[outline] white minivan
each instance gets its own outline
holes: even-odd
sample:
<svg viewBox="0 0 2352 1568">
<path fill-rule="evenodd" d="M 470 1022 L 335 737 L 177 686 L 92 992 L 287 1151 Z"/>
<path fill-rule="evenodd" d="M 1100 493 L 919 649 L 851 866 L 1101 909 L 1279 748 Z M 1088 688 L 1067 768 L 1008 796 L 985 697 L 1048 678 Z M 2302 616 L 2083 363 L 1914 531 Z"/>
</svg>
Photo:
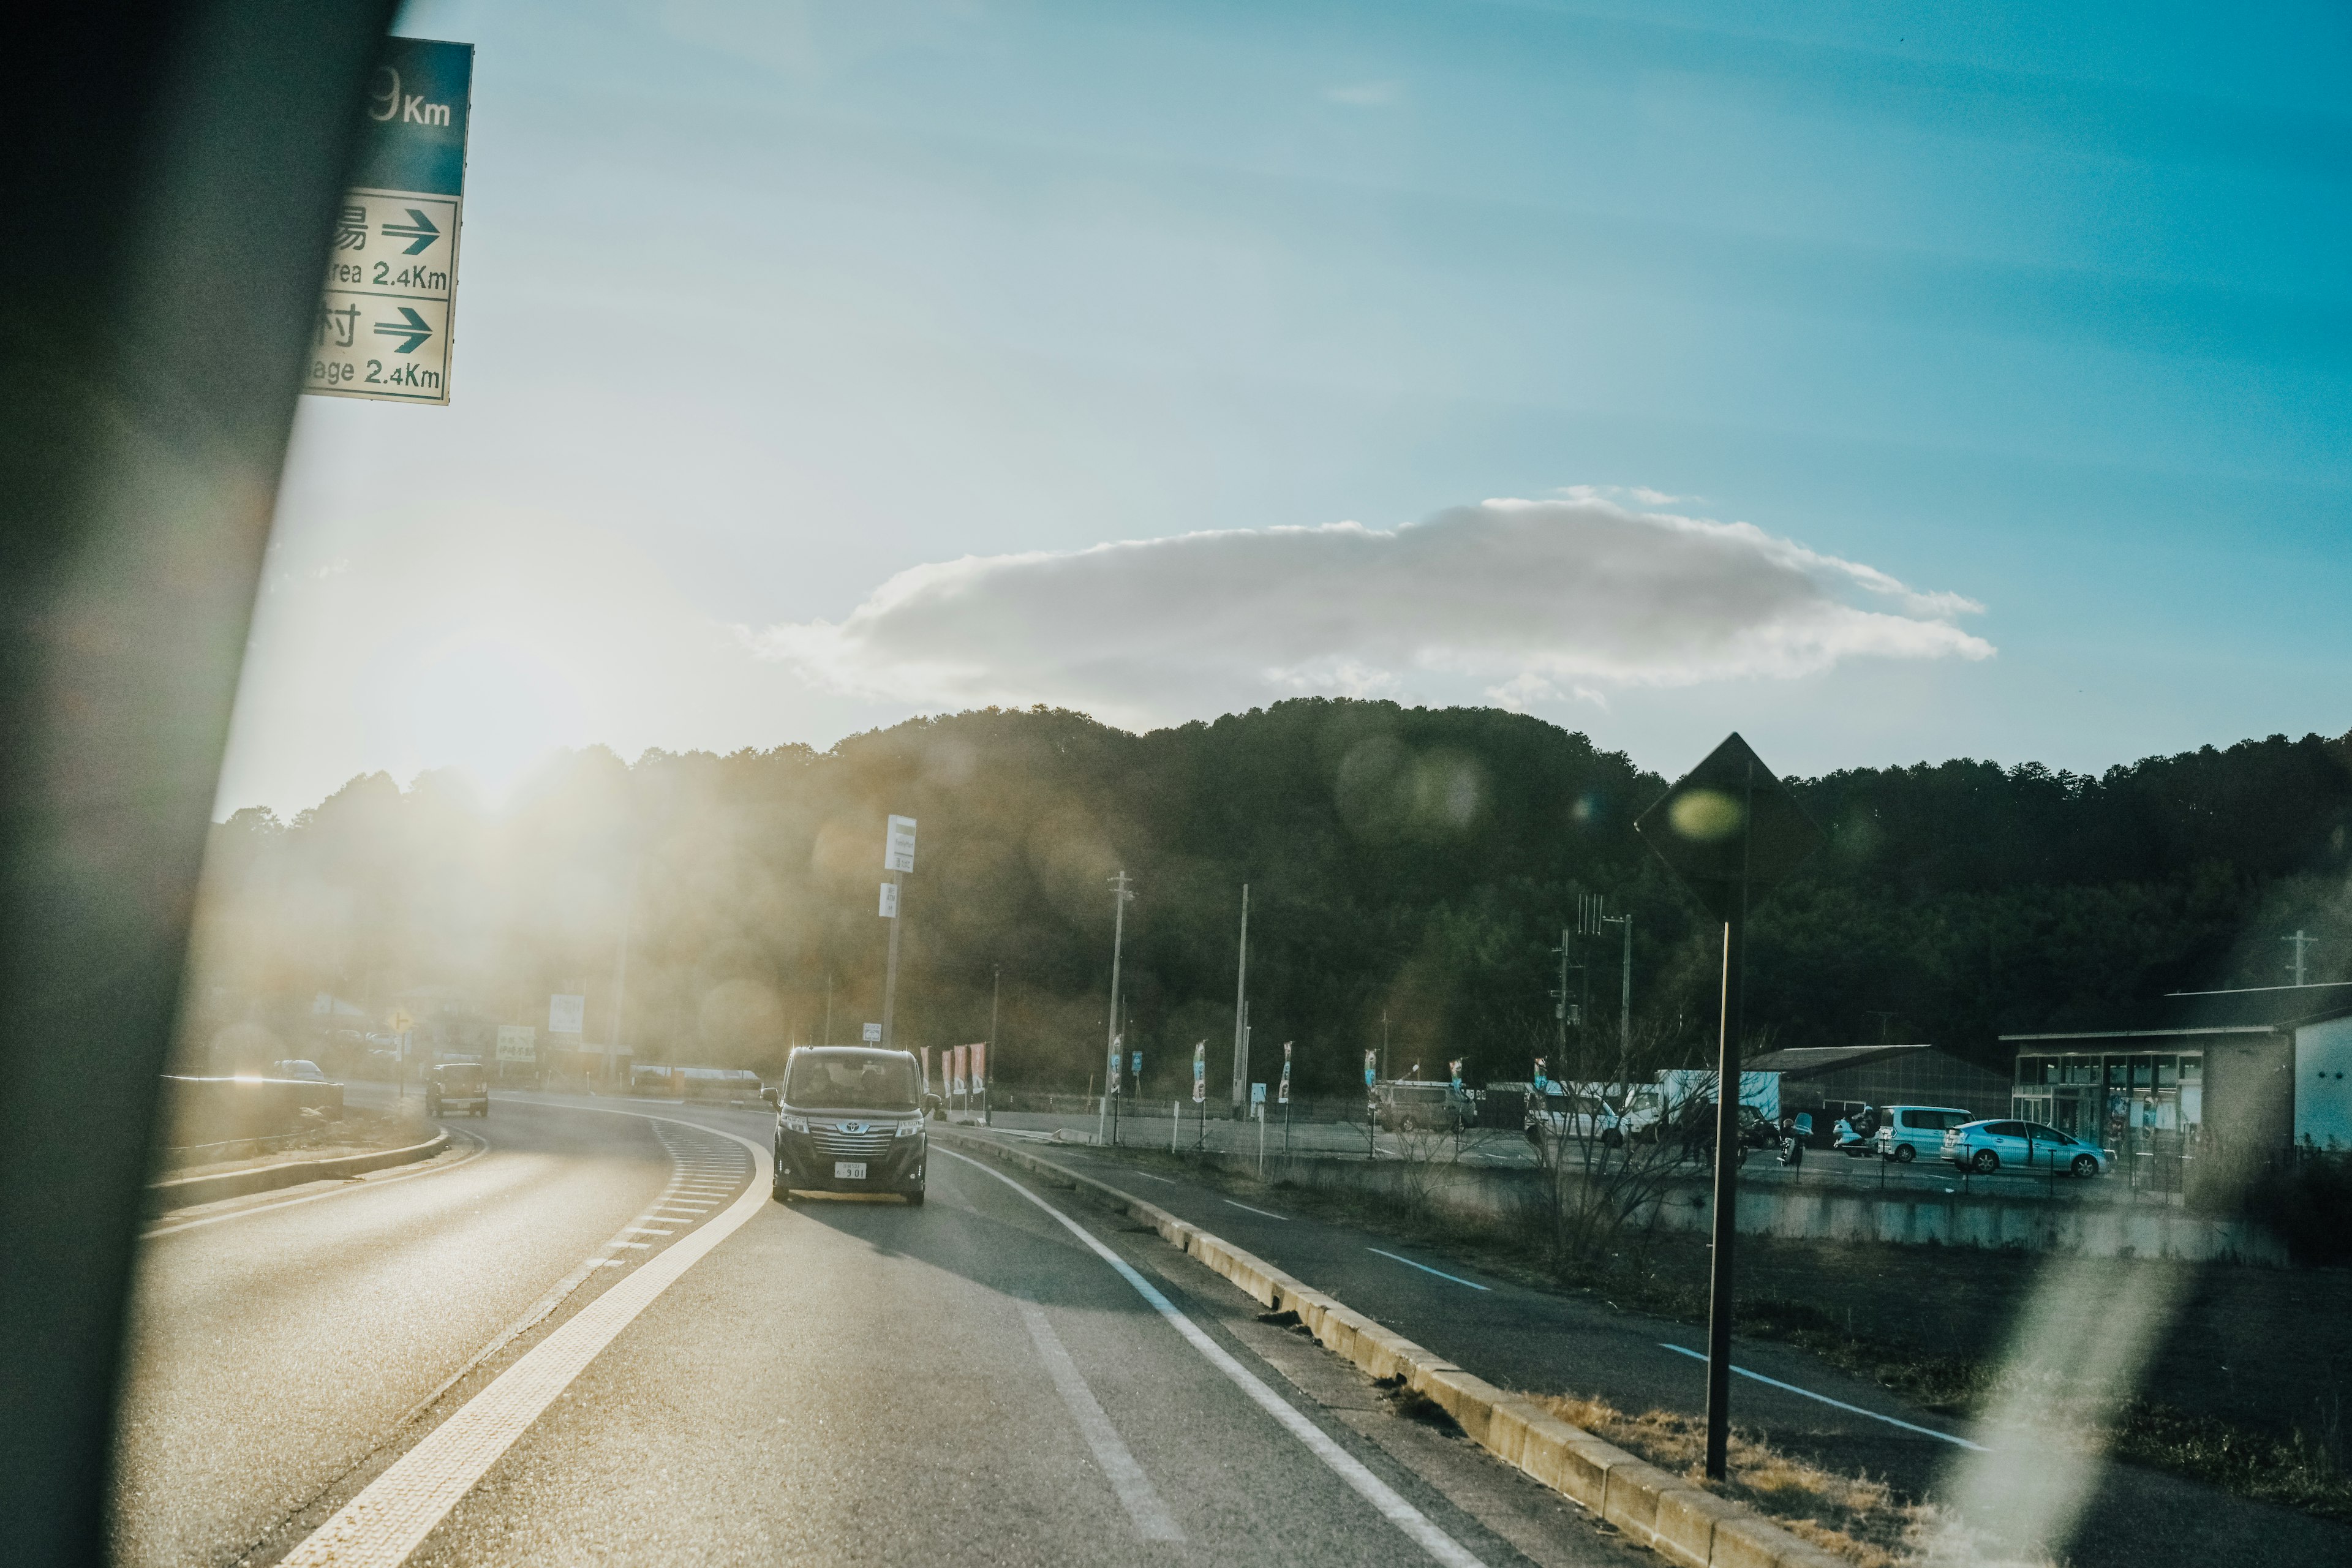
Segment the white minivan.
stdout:
<svg viewBox="0 0 2352 1568">
<path fill-rule="evenodd" d="M 1874 1140 L 1880 1158 L 1907 1164 L 1923 1156 L 1940 1158 L 1944 1145 L 1943 1133 L 1975 1119 L 1973 1111 L 1946 1107 L 1896 1105 L 1885 1107 L 1885 1118 Z"/>
</svg>

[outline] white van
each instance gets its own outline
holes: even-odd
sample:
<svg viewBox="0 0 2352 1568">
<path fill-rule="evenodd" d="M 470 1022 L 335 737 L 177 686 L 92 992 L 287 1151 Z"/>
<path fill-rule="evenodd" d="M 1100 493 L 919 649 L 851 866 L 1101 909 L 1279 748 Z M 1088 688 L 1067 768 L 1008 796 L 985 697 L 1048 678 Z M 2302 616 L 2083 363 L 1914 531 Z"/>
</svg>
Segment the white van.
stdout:
<svg viewBox="0 0 2352 1568">
<path fill-rule="evenodd" d="M 1943 1155 L 1945 1131 L 1976 1120 L 1975 1112 L 1948 1107 L 1890 1106 L 1884 1108 L 1884 1120 L 1874 1140 L 1880 1158 L 1905 1163 L 1912 1163 L 1923 1156 L 1938 1159 Z"/>
</svg>

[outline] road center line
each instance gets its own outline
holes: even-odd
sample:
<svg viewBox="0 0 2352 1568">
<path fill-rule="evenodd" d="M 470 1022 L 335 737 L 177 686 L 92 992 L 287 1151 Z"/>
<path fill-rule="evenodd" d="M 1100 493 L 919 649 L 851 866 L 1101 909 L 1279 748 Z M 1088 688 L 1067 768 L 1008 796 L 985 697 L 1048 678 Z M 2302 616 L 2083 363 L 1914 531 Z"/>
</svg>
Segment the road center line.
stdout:
<svg viewBox="0 0 2352 1568">
<path fill-rule="evenodd" d="M 733 1205 L 620 1279 L 500 1373 L 282 1559 L 283 1568 L 397 1568 L 566 1387 L 626 1326 L 690 1268 L 765 1206 L 765 1184 L 754 1183 Z M 769 1151 L 755 1142 L 700 1123 L 678 1123 L 740 1144 L 751 1152 L 755 1172 L 768 1165 Z M 605 1112 L 663 1121 L 680 1120 L 615 1109 Z"/>
<path fill-rule="evenodd" d="M 1486 1291 L 1488 1287 L 1442 1271 L 1403 1257 L 1377 1247 L 1367 1247 L 1368 1250 L 1423 1272 L 1476 1290 Z"/>
<path fill-rule="evenodd" d="M 1024 1302 L 1020 1309 L 1040 1355 L 1102 1472 L 1144 1540 L 1182 1542 L 1185 1537 L 1098 1403 L 1043 1311 L 1034 1304 Z"/>
<path fill-rule="evenodd" d="M 1232 1206 L 1268 1218 L 1286 1223 L 1288 1217 L 1228 1198 L 1222 1201 Z"/>
<path fill-rule="evenodd" d="M 1000 1181 L 1055 1220 L 1111 1267 L 1205 1358 L 1302 1443 L 1379 1512 L 1446 1568 L 1486 1568 L 1482 1561 L 1454 1540 L 1342 1447 L 1246 1369 L 1127 1262 L 1073 1219 L 1012 1178 L 965 1155 L 936 1146 L 930 1152 L 961 1161 Z"/>
<path fill-rule="evenodd" d="M 1749 1379 L 1904 1429 L 1939 1439 L 1973 1451 L 1989 1452 L 1984 1447 L 1957 1436 L 1897 1419 L 1735 1365 L 1729 1371 Z M 1704 1363 L 1708 1359 L 1704 1352 L 1675 1344 L 1661 1342 L 1661 1347 Z"/>
</svg>

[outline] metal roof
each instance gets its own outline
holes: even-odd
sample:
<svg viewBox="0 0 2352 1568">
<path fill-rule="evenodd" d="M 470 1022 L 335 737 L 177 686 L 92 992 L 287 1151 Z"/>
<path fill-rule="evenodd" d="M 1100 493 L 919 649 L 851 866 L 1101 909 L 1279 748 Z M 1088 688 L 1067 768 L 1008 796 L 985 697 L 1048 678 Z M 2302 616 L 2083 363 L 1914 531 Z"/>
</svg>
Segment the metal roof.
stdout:
<svg viewBox="0 0 2352 1568">
<path fill-rule="evenodd" d="M 2299 1026 L 2352 1015 L 2352 982 L 2170 994 L 2137 1008 L 2103 1028 L 2005 1034 L 1998 1037 L 2008 1043 L 2222 1034 L 2265 1034 L 2290 1030 Z"/>
<path fill-rule="evenodd" d="M 1742 1061 L 1742 1070 L 1779 1072 L 1785 1076 L 1803 1077 L 1858 1066 L 1903 1053 L 1930 1051 L 1936 1047 L 1926 1044 L 1902 1044 L 1832 1047 L 1790 1047 L 1769 1051 Z"/>
</svg>

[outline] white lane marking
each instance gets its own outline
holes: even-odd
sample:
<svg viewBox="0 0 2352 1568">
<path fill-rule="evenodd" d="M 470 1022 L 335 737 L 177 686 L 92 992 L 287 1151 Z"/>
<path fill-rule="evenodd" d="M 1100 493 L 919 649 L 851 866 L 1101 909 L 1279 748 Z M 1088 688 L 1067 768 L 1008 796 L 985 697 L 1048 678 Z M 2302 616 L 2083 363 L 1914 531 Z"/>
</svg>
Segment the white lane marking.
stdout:
<svg viewBox="0 0 2352 1568">
<path fill-rule="evenodd" d="M 767 1195 L 756 1184 L 728 1209 L 615 1283 L 495 1378 L 280 1561 L 288 1568 L 397 1568 L 573 1379 L 638 1315 L 691 1267 L 766 1205 Z M 718 1130 L 686 1124 L 743 1144 L 754 1153 L 755 1170 L 768 1162 L 766 1149 Z M 644 1112 L 614 1110 L 608 1112 L 673 1121 Z"/>
<path fill-rule="evenodd" d="M 1163 1184 L 1180 1184 L 1172 1179 L 1139 1171 L 1129 1171 L 1127 1174 L 1158 1182 Z"/>
<path fill-rule="evenodd" d="M 1223 1200 L 1228 1205 L 1251 1213 L 1279 1221 L 1286 1222 L 1288 1217 L 1227 1198 Z"/>
<path fill-rule="evenodd" d="M 1422 1271 L 1479 1291 L 1488 1291 L 1488 1287 L 1442 1271 L 1402 1256 L 1375 1247 L 1367 1247 L 1368 1250 Z"/>
<path fill-rule="evenodd" d="M 276 1201 L 230 1212 L 152 1227 L 141 1233 L 140 1240 L 146 1240 L 353 1193 L 378 1189 L 399 1182 L 446 1173 L 469 1163 L 491 1150 L 487 1142 L 471 1133 L 448 1130 L 476 1145 L 470 1152 L 445 1164 L 429 1163 L 389 1175 L 362 1177 L 352 1182 L 331 1177 L 319 1179 L 338 1181 L 338 1184 L 325 1191 Z"/>
<path fill-rule="evenodd" d="M 1957 1436 L 1900 1420 L 1735 1365 L 1729 1368 L 1734 1373 L 1904 1429 L 1934 1437 L 1976 1452 L 1989 1452 L 1984 1447 Z M 1661 1342 L 1661 1347 L 1704 1363 L 1708 1359 L 1706 1353 L 1675 1344 Z"/>
<path fill-rule="evenodd" d="M 658 1236 L 669 1236 L 677 1234 L 677 1230 L 640 1225 L 634 1225 L 623 1227 L 624 1232 L 631 1234 L 647 1234 Z"/>
<path fill-rule="evenodd" d="M 617 1240 L 616 1238 L 603 1245 L 607 1247 L 612 1248 L 650 1249 L 652 1244 Z"/>
<path fill-rule="evenodd" d="M 1144 1541 L 1182 1542 L 1185 1537 L 1098 1403 L 1041 1309 L 1026 1301 L 1020 1309 L 1040 1355 L 1102 1472 Z"/>
<path fill-rule="evenodd" d="M 1318 1426 L 1275 1393 L 1181 1311 L 1129 1263 L 1066 1215 L 1010 1177 L 956 1152 L 936 1147 L 931 1152 L 962 1161 L 1007 1185 L 1057 1221 L 1118 1273 L 1205 1358 L 1302 1443 L 1387 1520 L 1447 1568 L 1486 1568 L 1481 1560 L 1459 1544 Z"/>
</svg>

